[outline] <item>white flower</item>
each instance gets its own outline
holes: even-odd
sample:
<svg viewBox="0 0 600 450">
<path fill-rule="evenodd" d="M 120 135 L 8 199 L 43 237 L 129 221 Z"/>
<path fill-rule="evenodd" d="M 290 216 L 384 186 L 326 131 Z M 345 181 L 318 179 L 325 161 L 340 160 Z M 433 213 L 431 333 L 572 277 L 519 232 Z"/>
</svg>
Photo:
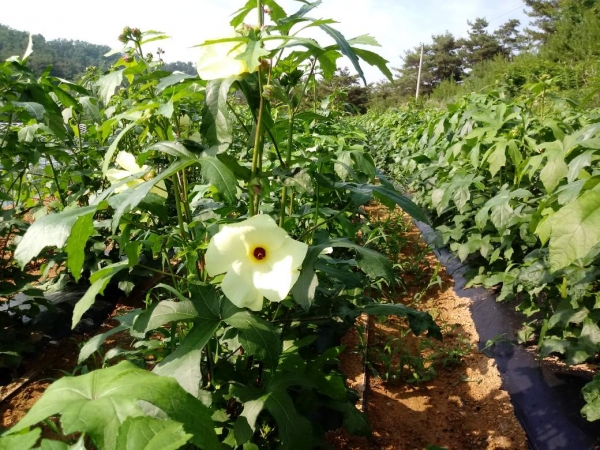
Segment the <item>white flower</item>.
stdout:
<svg viewBox="0 0 600 450">
<path fill-rule="evenodd" d="M 124 179 L 136 174 L 146 171 L 148 168 L 147 164 L 141 167 L 136 163 L 134 155 L 125 151 L 120 151 L 117 155 L 115 162 L 124 170 L 116 169 L 108 169 L 105 175 L 112 184 L 120 183 Z M 119 193 L 125 190 L 136 186 L 145 182 L 144 178 L 140 178 L 128 182 L 115 189 L 115 193 Z M 161 180 L 149 191 L 157 194 L 164 198 L 167 198 L 167 193 L 165 183 Z"/>
<path fill-rule="evenodd" d="M 273 302 L 279 302 L 286 298 L 299 276 L 299 271 L 308 249 L 307 245 L 291 238 L 283 229 L 279 228 L 273 219 L 267 215 L 256 215 L 242 222 L 224 226 L 210 241 L 205 258 L 207 272 L 211 277 L 225 272 L 221 287 L 224 293 L 237 307 L 246 307 L 256 311 L 262 308 L 263 296 Z"/>
<path fill-rule="evenodd" d="M 246 50 L 246 43 L 239 41 L 230 41 L 204 45 L 199 47 L 201 52 L 197 63 L 197 70 L 200 77 L 204 80 L 211 80 L 227 78 L 233 76 L 240 75 L 249 71 L 246 63 L 242 60 L 235 58 Z"/>
</svg>

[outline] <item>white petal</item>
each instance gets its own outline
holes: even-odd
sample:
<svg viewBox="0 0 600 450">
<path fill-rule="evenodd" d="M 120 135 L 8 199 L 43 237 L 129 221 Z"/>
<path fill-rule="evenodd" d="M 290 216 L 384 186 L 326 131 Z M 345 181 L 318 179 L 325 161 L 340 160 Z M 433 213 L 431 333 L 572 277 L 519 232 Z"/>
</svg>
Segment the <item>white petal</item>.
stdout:
<svg viewBox="0 0 600 450">
<path fill-rule="evenodd" d="M 271 253 L 272 260 L 269 260 L 271 264 L 289 257 L 291 260 L 290 265 L 291 269 L 297 269 L 301 267 L 308 250 L 308 245 L 302 242 L 295 240 L 288 236 L 287 236 L 282 245 Z"/>
<path fill-rule="evenodd" d="M 166 190 L 166 186 L 163 180 L 161 180 L 152 188 L 150 192 L 154 193 L 166 199 L 168 196 L 168 194 Z"/>
<path fill-rule="evenodd" d="M 144 170 L 144 168 L 140 167 L 136 162 L 134 155 L 128 152 L 124 151 L 120 151 L 117 155 L 115 162 L 122 168 L 134 174 L 138 173 Z"/>
<path fill-rule="evenodd" d="M 245 307 L 255 311 L 261 310 L 263 302 L 263 295 L 254 286 L 252 280 L 251 271 L 245 270 L 241 270 L 239 274 L 234 270 L 229 270 L 225 276 L 221 285 L 223 292 L 230 301 L 235 305 L 241 308 Z"/>
<path fill-rule="evenodd" d="M 285 231 L 277 225 L 275 221 L 268 215 L 256 215 L 243 222 L 249 229 L 245 231 L 242 238 L 250 250 L 257 247 L 262 247 L 270 251 L 272 251 L 282 246 L 289 237 Z"/>
<path fill-rule="evenodd" d="M 200 47 L 200 55 L 197 64 L 197 70 L 201 78 L 205 80 L 210 80 L 226 78 L 239 75 L 249 71 L 244 61 L 234 58 L 245 51 L 246 45 L 240 42 L 232 41 L 234 42 L 225 42 L 207 45 Z"/>
<path fill-rule="evenodd" d="M 128 189 L 131 189 L 138 185 L 143 183 L 143 180 L 137 179 L 128 182 L 121 186 L 120 186 L 114 190 L 115 193 L 119 193 L 124 191 Z"/>
<path fill-rule="evenodd" d="M 279 302 L 286 298 L 299 276 L 299 271 L 291 268 L 293 257 L 289 256 L 284 259 L 275 263 L 271 268 L 265 265 L 259 270 L 255 270 L 253 277 L 254 286 L 269 300 L 273 302 Z"/>
<path fill-rule="evenodd" d="M 109 169 L 105 174 L 107 178 L 111 183 L 112 184 L 114 184 L 132 175 L 132 173 L 128 171 L 124 170 L 114 169 Z"/>
<path fill-rule="evenodd" d="M 205 257 L 206 267 L 209 276 L 214 276 L 229 271 L 235 262 L 241 262 L 248 259 L 248 251 L 241 237 L 247 227 L 245 227 L 243 222 L 238 224 L 225 225 L 218 233 L 214 235 L 209 243 Z"/>
</svg>

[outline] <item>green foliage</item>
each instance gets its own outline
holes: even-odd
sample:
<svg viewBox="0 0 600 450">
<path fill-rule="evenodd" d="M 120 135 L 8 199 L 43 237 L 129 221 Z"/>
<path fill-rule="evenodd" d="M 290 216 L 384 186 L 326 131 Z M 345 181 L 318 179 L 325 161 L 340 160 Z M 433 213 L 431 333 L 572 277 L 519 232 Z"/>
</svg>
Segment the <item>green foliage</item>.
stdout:
<svg viewBox="0 0 600 450">
<path fill-rule="evenodd" d="M 168 72 L 160 60 L 143 52 L 145 43 L 167 38 L 162 33 L 126 27 L 118 38 L 123 46 L 121 57 L 104 73 L 90 68 L 78 83 L 65 82 L 45 72 L 38 78 L 20 58 L 1 65 L 0 142 L 0 202 L 11 202 L 2 214 L 1 229 L 13 258 L 2 258 L 1 285 L 11 295 L 21 291 L 40 296 L 25 275 L 33 259 L 55 264 L 61 274 L 56 289 L 76 280 L 88 290 L 74 307 L 73 327 L 108 287 L 148 286 L 158 274 L 162 283 L 146 288 L 146 308 L 121 317 L 119 327 L 92 338 L 81 350 L 79 363 L 93 369 L 83 376 L 63 378 L 52 385 L 21 422 L 5 433 L 0 442 L 37 445 L 38 434 L 18 434 L 51 416 L 59 415 L 63 435 L 75 434 L 98 448 L 252 448 L 256 446 L 307 449 L 320 445 L 326 431 L 343 425 L 356 434 L 370 433 L 364 415 L 355 408 L 356 393 L 347 389 L 339 369 L 339 340 L 362 312 L 400 316 L 413 332 L 439 337 L 439 329 L 429 314 L 401 305 L 379 305 L 373 286 L 393 288 L 396 282 L 390 261 L 358 237 L 366 221 L 363 207 L 374 199 L 426 221 L 426 215 L 379 174 L 364 132 L 339 118 L 347 109 L 332 98 L 349 86 L 334 77 L 336 59 L 345 54 L 359 74 L 361 61 L 377 66 L 389 76 L 385 60 L 361 46 L 377 44 L 370 35 L 348 40 L 331 26 L 332 20 L 315 20 L 306 16 L 319 2 L 303 6 L 289 17 L 274 0 L 265 1 L 274 24 L 263 27 L 261 6 L 249 1 L 231 20 L 237 26 L 258 6 L 261 19 L 256 27 L 240 27 L 235 40 L 241 48 L 233 76 L 204 80 L 194 75 Z M 270 215 L 309 255 L 285 274 L 292 280 L 279 302 L 266 301 L 258 311 L 235 307 L 223 292 L 227 274 L 212 276 L 204 256 L 222 225 L 239 224 L 254 214 Z M 317 74 L 340 85 L 331 94 L 330 108 L 310 101 L 310 88 L 318 86 Z M 323 48 L 315 39 L 296 37 L 298 27 L 321 27 L 336 43 Z M 127 333 L 133 345 L 104 351 L 103 343 L 116 333 Z M 263 290 L 280 292 L 279 280 L 271 276 Z M 42 448 L 69 448 L 53 441 L 42 441 Z M 9 316 L 10 329 L 20 329 L 19 316 Z M 268 276 L 276 268 L 259 266 Z M 30 212 L 34 223 L 22 220 Z M 256 279 L 243 280 L 256 288 Z M 292 255 L 281 255 L 281 265 Z M 232 42 L 226 38 L 210 45 Z M 237 260 L 228 270 L 237 271 Z"/>
<path fill-rule="evenodd" d="M 361 123 L 367 132 L 373 130 L 374 160 L 396 178 L 406 182 L 416 202 L 430 211 L 440 237 L 463 261 L 469 261 L 474 267 L 471 283 L 490 287 L 499 286 L 499 300 L 516 300 L 520 311 L 527 317 L 528 340 L 535 331 L 542 354 L 558 353 L 563 355 L 569 364 L 577 364 L 597 358 L 600 346 L 597 273 L 599 265 L 600 236 L 597 232 L 598 174 L 597 155 L 600 139 L 599 115 L 597 109 L 583 112 L 565 107 L 564 101 L 547 93 L 553 84 L 548 79 L 530 86 L 529 97 L 519 100 L 506 99 L 497 94 L 471 94 L 440 112 L 403 110 L 363 119 Z"/>
</svg>

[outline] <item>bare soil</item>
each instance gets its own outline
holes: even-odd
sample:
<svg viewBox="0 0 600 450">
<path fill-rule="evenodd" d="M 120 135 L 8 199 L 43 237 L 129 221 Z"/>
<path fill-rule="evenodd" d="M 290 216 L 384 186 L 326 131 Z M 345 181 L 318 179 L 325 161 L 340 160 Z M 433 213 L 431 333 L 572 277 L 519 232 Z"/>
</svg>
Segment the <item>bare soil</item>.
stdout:
<svg viewBox="0 0 600 450">
<path fill-rule="evenodd" d="M 407 333 L 406 320 L 395 318 L 383 322 L 369 318 L 368 356 L 369 366 L 365 377 L 364 364 L 365 346 L 364 323 L 345 337 L 346 348 L 342 356 L 341 368 L 348 377 L 350 386 L 363 393 L 363 408 L 366 412 L 373 431 L 372 438 L 350 436 L 345 430 L 337 430 L 328 436 L 329 442 L 338 449 L 373 450 L 377 449 L 414 450 L 439 447 L 456 450 L 469 449 L 528 449 L 526 435 L 516 418 L 508 395 L 501 387 L 501 379 L 494 361 L 477 350 L 479 339 L 469 310 L 470 300 L 455 296 L 452 279 L 442 267 L 437 274 L 441 282 L 428 289 L 422 294 L 424 280 L 434 276 L 438 263 L 432 252 L 428 252 L 416 227 L 407 224 L 406 241 L 397 253 L 397 260 L 404 271 L 402 275 L 407 291 L 388 298 L 393 303 L 402 302 L 418 309 L 429 311 L 443 330 L 443 341 L 439 342 L 422 336 L 417 338 Z M 425 360 L 423 381 L 414 380 L 407 355 L 420 356 Z M 387 346 L 399 348 L 390 364 L 379 357 Z M 377 208 L 369 211 L 370 216 L 388 220 L 387 212 Z M 394 214 L 395 220 L 407 222 L 408 218 Z M 416 254 L 421 259 L 413 265 L 409 260 Z M 433 365 L 435 375 L 426 371 Z M 419 302 L 414 302 L 415 294 L 419 294 Z M 412 272 L 405 269 L 412 265 Z"/>
</svg>

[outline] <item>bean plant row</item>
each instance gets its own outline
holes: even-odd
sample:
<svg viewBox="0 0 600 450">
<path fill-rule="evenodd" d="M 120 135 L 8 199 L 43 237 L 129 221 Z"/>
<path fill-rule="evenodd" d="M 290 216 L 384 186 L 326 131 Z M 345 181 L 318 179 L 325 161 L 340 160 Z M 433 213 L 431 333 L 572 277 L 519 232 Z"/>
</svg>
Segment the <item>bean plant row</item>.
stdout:
<svg viewBox="0 0 600 450">
<path fill-rule="evenodd" d="M 600 272 L 600 109 L 582 110 L 568 100 L 546 95 L 551 79 L 529 87 L 528 94 L 518 99 L 508 98 L 501 92 L 473 93 L 442 110 L 413 107 L 389 111 L 382 115 L 368 115 L 352 121 L 369 136 L 369 148 L 377 165 L 412 194 L 412 199 L 429 212 L 438 235 L 438 244 L 447 246 L 462 260 L 473 268 L 469 285 L 480 285 L 497 290 L 499 301 L 513 301 L 526 320 L 518 334 L 520 342 L 537 345 L 540 356 L 559 355 L 570 365 L 597 361 L 600 348 L 600 294 L 598 281 Z M 591 421 L 600 419 L 600 376 L 596 376 L 582 391 L 587 404 L 581 411 Z"/>
</svg>

